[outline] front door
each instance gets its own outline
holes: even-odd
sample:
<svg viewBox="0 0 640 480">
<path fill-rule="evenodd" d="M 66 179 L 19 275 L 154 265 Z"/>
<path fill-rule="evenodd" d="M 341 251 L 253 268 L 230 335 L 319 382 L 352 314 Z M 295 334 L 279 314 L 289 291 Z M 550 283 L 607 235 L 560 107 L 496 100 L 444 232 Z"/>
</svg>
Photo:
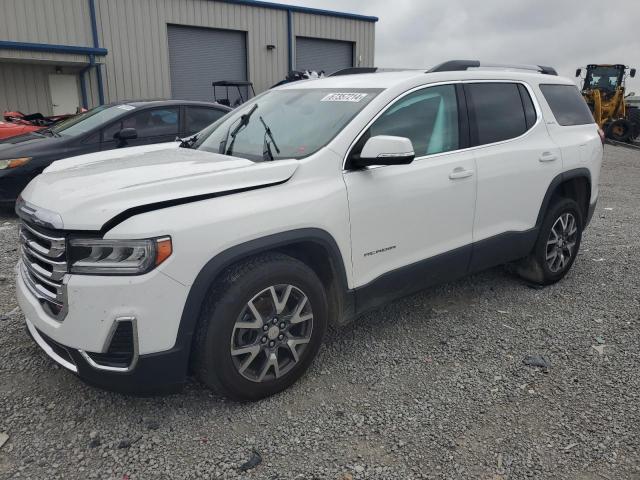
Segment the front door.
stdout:
<svg viewBox="0 0 640 480">
<path fill-rule="evenodd" d="M 64 74 L 49 74 L 49 86 L 51 98 L 53 115 L 59 115 L 75 113 L 79 105 L 78 85 L 76 76 Z"/>
<path fill-rule="evenodd" d="M 374 299 L 369 303 L 380 304 L 388 289 L 396 291 L 392 296 L 411 292 L 443 279 L 465 274 L 470 255 L 476 191 L 475 160 L 470 151 L 458 150 L 466 145 L 464 134 L 460 135 L 457 94 L 455 85 L 441 85 L 421 89 L 405 95 L 393 103 L 369 127 L 355 145 L 350 155 L 357 155 L 368 138 L 378 135 L 390 135 L 406 137 L 412 141 L 416 157 L 410 165 L 371 167 L 367 169 L 349 169 L 348 161 L 344 176 L 348 194 L 350 214 L 353 264 L 356 287 L 378 285 L 373 291 L 378 300 Z"/>
</svg>

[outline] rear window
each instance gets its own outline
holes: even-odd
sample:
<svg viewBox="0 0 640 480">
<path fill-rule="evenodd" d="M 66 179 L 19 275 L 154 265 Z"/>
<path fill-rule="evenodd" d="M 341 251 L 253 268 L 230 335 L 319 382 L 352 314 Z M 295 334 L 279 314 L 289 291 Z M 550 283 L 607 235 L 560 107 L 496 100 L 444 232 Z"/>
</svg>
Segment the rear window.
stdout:
<svg viewBox="0 0 640 480">
<path fill-rule="evenodd" d="M 478 83 L 464 85 L 471 114 L 474 120 L 475 128 L 472 133 L 475 145 L 482 145 L 502 141 L 520 136 L 527 130 L 527 121 L 520 92 L 516 83 Z"/>
<path fill-rule="evenodd" d="M 539 86 L 558 123 L 563 126 L 581 125 L 594 123 L 594 118 L 585 101 L 576 86 L 568 85 L 547 84 Z"/>
</svg>

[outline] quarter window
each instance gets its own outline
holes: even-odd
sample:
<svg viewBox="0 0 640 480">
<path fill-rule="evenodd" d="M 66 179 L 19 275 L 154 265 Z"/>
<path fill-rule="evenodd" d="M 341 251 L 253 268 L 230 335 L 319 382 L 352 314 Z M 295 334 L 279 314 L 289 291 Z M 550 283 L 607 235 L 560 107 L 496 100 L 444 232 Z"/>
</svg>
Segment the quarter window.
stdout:
<svg viewBox="0 0 640 480">
<path fill-rule="evenodd" d="M 187 106 L 186 109 L 186 134 L 189 135 L 196 133 L 213 123 L 228 112 L 218 109 Z"/>
<path fill-rule="evenodd" d="M 594 118 L 578 88 L 572 85 L 548 84 L 539 86 L 558 123 L 562 126 L 582 125 L 594 123 Z"/>
<path fill-rule="evenodd" d="M 369 138 L 380 135 L 389 135 L 409 138 L 412 142 L 416 157 L 459 149 L 458 114 L 458 109 L 455 88 L 452 84 L 426 88 L 412 93 L 399 100 L 388 109 L 369 128 L 357 143 L 352 152 L 352 156 L 360 153 L 364 145 Z"/>
<path fill-rule="evenodd" d="M 523 102 L 517 83 L 478 83 L 465 85 L 470 115 L 476 121 L 472 121 L 472 137 L 474 145 L 482 145 L 502 141 L 520 136 L 528 129 Z"/>
</svg>

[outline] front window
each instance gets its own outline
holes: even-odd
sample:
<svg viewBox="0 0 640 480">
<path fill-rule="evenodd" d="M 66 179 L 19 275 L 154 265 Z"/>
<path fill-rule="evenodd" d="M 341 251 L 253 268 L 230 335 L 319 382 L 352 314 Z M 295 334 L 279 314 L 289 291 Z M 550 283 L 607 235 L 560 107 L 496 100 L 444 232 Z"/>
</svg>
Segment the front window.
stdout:
<svg viewBox="0 0 640 480">
<path fill-rule="evenodd" d="M 311 155 L 330 142 L 381 90 L 375 89 L 287 89 L 269 91 L 224 117 L 201 133 L 202 138 L 198 139 L 196 148 L 211 152 L 240 157 L 256 161 L 284 159 L 299 159 Z"/>
<path fill-rule="evenodd" d="M 70 118 L 54 126 L 51 130 L 56 134 L 64 136 L 75 136 L 84 134 L 97 127 L 104 124 L 128 111 L 133 110 L 135 107 L 128 105 L 118 105 L 116 106 L 101 106 L 93 109 L 87 112 Z"/>
<path fill-rule="evenodd" d="M 588 70 L 586 79 L 585 80 L 585 89 L 588 88 L 609 91 L 613 91 L 617 88 L 620 78 L 621 72 L 619 69 L 612 67 L 597 67 L 592 69 Z"/>
</svg>

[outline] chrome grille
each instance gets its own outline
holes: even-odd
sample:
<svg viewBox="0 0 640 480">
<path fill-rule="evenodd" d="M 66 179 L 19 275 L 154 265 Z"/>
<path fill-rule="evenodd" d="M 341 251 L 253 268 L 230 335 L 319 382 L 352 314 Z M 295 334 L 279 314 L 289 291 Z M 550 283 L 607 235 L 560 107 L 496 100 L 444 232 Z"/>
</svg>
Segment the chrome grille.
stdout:
<svg viewBox="0 0 640 480">
<path fill-rule="evenodd" d="M 20 227 L 20 271 L 23 279 L 29 290 L 40 302 L 46 312 L 54 319 L 62 321 L 66 315 L 66 288 L 63 281 L 67 271 L 66 246 L 66 238 L 58 232 L 52 231 L 45 231 L 22 221 Z"/>
</svg>

